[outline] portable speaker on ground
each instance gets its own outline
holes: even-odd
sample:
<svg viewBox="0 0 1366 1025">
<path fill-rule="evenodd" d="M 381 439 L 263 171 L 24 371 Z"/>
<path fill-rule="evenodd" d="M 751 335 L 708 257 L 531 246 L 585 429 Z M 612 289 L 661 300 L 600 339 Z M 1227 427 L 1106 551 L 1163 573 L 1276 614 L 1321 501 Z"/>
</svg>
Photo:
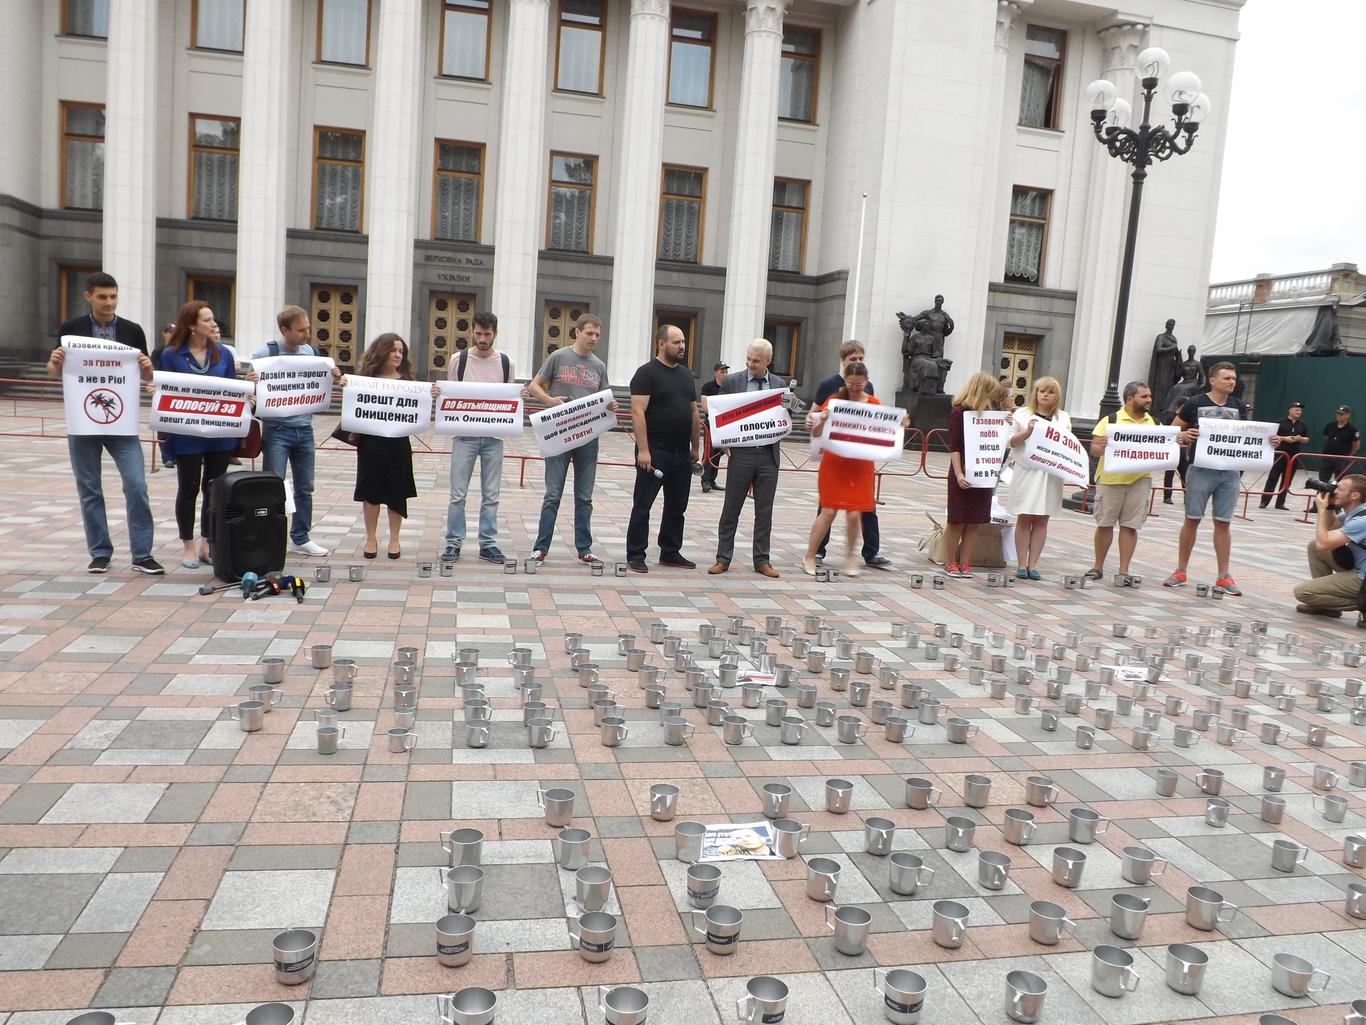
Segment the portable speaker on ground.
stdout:
<svg viewBox="0 0 1366 1025">
<path fill-rule="evenodd" d="M 236 581 L 250 571 L 261 577 L 284 570 L 288 533 L 284 480 L 271 474 L 254 470 L 224 473 L 214 481 L 211 499 L 211 518 L 214 574 L 222 581 Z"/>
</svg>

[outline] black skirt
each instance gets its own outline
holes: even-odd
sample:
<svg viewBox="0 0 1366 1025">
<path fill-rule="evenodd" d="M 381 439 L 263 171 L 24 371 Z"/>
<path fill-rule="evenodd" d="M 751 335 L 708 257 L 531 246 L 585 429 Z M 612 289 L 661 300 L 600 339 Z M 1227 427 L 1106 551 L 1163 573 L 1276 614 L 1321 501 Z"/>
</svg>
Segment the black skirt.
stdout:
<svg viewBox="0 0 1366 1025">
<path fill-rule="evenodd" d="M 417 495 L 413 470 L 411 445 L 408 437 L 388 438 L 360 435 L 357 446 L 357 472 L 353 500 L 376 505 L 383 505 L 407 518 L 407 499 Z"/>
</svg>

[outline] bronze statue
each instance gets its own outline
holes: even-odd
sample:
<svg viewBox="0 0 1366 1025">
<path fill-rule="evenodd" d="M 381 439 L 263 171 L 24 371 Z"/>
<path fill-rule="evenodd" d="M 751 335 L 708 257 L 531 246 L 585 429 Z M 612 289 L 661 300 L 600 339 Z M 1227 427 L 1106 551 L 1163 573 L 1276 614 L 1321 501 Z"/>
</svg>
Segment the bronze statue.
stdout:
<svg viewBox="0 0 1366 1025">
<path fill-rule="evenodd" d="M 944 381 L 953 361 L 944 357 L 945 339 L 953 333 L 955 326 L 952 318 L 943 308 L 944 297 L 936 294 L 933 307 L 911 316 L 898 312 L 898 322 L 903 332 L 904 390 L 913 394 L 943 394 Z"/>
<path fill-rule="evenodd" d="M 1149 370 L 1148 381 L 1153 397 L 1153 407 L 1159 410 L 1164 410 L 1171 391 L 1181 375 L 1182 363 L 1179 343 L 1173 333 L 1175 319 L 1168 319 L 1166 323 L 1164 332 L 1156 336 Z"/>
<path fill-rule="evenodd" d="M 1170 390 L 1168 401 L 1161 408 L 1168 413 L 1173 413 L 1187 399 L 1204 391 L 1208 382 L 1202 365 L 1196 357 L 1196 348 L 1193 344 L 1187 348 L 1187 360 L 1181 364 L 1181 378 Z M 1170 418 L 1166 421 L 1170 424 Z"/>
</svg>

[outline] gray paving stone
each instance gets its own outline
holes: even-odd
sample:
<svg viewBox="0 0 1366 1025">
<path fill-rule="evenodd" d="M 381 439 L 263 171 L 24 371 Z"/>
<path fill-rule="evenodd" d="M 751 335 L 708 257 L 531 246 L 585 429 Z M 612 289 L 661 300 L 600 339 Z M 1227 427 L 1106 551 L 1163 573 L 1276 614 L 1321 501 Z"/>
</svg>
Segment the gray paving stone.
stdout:
<svg viewBox="0 0 1366 1025">
<path fill-rule="evenodd" d="M 115 873 L 107 875 L 71 929 L 71 933 L 127 933 L 134 929 L 163 878 L 163 872 Z"/>
<path fill-rule="evenodd" d="M 0 933 L 12 935 L 64 933 L 68 931 L 102 881 L 101 875 L 63 873 L 42 875 L 0 875 L 0 906 L 6 910 L 0 918 Z"/>
<path fill-rule="evenodd" d="M 39 822 L 61 798 L 69 788 L 67 784 L 29 783 L 22 783 L 19 788 L 0 804 L 0 824 L 30 824 Z"/>
<path fill-rule="evenodd" d="M 136 823 L 146 821 L 147 817 L 168 788 L 167 784 L 104 783 L 78 783 L 72 785 L 41 819 L 42 823 Z"/>
<path fill-rule="evenodd" d="M 634 952 L 643 983 L 658 983 L 676 980 L 696 980 L 701 978 L 701 970 L 691 946 L 668 946 L 636 947 Z M 709 1003 L 698 1005 L 700 1014 L 702 1007 L 710 1007 Z M 679 1017 L 679 1021 L 692 1020 L 687 1017 Z M 652 986 L 649 991 L 653 994 L 657 987 Z"/>
<path fill-rule="evenodd" d="M 186 846 L 231 846 L 239 841 L 245 829 L 245 823 L 225 822 L 227 823 L 199 823 L 194 826 L 186 842 Z"/>
<path fill-rule="evenodd" d="M 0 971 L 15 971 L 41 969 L 64 937 L 60 934 L 49 935 L 0 935 Z"/>
<path fill-rule="evenodd" d="M 372 997 L 378 995 L 381 963 L 377 960 L 325 961 L 320 963 L 310 987 L 310 997 L 312 1001 L 341 998 Z"/>
<path fill-rule="evenodd" d="M 338 845 L 318 844 L 283 846 L 268 845 L 236 847 L 228 866 L 229 871 L 337 869 L 342 861 L 342 847 Z"/>
<path fill-rule="evenodd" d="M 225 872 L 202 923 L 202 929 L 309 928 L 322 926 L 325 920 L 334 874 L 330 871 L 271 871 L 241 872 Z"/>
<path fill-rule="evenodd" d="M 44 967 L 51 969 L 107 968 L 113 965 L 128 938 L 128 932 L 114 933 L 93 933 L 83 934 L 69 933 L 50 955 Z"/>
<path fill-rule="evenodd" d="M 176 974 L 175 967 L 151 967 L 147 968 L 114 968 L 109 971 L 95 996 L 94 1005 L 100 1007 L 140 1007 L 153 1008 L 163 1003 L 168 996 Z M 117 1019 L 121 1021 L 131 1020 L 120 1014 Z"/>
</svg>

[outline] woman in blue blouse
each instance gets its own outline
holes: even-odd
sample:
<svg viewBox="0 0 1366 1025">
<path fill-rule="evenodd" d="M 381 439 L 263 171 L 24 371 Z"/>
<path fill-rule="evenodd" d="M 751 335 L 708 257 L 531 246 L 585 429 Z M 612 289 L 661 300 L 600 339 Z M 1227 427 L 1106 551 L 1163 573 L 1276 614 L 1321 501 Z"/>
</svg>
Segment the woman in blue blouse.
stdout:
<svg viewBox="0 0 1366 1025">
<path fill-rule="evenodd" d="M 207 537 L 210 513 L 210 494 L 213 481 L 225 472 L 238 443 L 237 438 L 208 438 L 166 433 L 166 448 L 174 462 L 178 480 L 175 510 L 179 535 L 183 545 L 182 566 L 195 569 L 202 563 L 211 561 L 210 545 Z M 191 301 L 183 305 L 178 312 L 171 336 L 156 368 L 164 371 L 202 376 L 237 377 L 233 353 L 215 341 L 217 327 L 211 308 L 203 301 Z M 195 513 L 201 490 L 203 494 L 198 545 L 196 550 L 194 527 Z"/>
</svg>

